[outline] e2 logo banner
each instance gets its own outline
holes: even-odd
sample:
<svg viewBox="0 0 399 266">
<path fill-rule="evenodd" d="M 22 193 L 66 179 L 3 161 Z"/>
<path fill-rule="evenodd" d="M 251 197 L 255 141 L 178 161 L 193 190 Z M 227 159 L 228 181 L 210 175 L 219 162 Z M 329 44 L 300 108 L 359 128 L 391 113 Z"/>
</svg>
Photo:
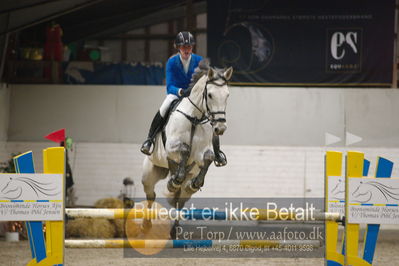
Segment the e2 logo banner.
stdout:
<svg viewBox="0 0 399 266">
<path fill-rule="evenodd" d="M 328 29 L 327 32 L 326 69 L 327 72 L 361 72 L 361 49 L 362 33 L 361 29 Z"/>
</svg>

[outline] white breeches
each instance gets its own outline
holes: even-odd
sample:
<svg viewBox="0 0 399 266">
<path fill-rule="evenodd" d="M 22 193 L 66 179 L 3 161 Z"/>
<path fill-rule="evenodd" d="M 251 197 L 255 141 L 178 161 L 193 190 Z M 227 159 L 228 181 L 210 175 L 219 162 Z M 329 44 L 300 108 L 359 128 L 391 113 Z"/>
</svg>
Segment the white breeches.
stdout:
<svg viewBox="0 0 399 266">
<path fill-rule="evenodd" d="M 178 97 L 176 95 L 172 94 L 168 94 L 162 104 L 159 110 L 160 113 L 162 117 L 165 117 L 165 115 L 169 108 L 172 102 L 176 99 L 178 99 Z"/>
</svg>

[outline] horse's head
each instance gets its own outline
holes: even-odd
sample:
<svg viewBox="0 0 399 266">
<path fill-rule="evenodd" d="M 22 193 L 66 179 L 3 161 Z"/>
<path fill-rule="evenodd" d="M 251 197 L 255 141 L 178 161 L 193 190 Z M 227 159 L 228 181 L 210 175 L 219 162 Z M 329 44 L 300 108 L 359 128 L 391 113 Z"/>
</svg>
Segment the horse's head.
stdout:
<svg viewBox="0 0 399 266">
<path fill-rule="evenodd" d="M 204 90 L 205 106 L 206 110 L 215 134 L 218 135 L 222 135 L 227 128 L 226 121 L 226 112 L 227 100 L 229 95 L 229 91 L 228 87 L 227 82 L 231 77 L 233 72 L 233 68 L 229 67 L 228 69 L 217 69 L 209 68 L 207 75 L 206 85 Z"/>
</svg>

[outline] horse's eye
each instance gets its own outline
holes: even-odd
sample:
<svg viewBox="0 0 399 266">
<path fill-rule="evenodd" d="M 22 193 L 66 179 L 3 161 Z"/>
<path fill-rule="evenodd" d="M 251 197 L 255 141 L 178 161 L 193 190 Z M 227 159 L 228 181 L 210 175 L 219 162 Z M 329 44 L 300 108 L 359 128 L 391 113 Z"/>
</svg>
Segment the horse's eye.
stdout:
<svg viewBox="0 0 399 266">
<path fill-rule="evenodd" d="M 208 93 L 208 98 L 211 99 L 212 99 L 212 94 L 210 93 Z"/>
</svg>

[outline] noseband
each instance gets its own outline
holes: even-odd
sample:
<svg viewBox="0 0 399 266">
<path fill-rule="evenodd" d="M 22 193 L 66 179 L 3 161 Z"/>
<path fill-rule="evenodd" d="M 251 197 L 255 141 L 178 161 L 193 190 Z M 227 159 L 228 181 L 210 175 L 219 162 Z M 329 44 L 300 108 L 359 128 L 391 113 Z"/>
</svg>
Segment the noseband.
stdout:
<svg viewBox="0 0 399 266">
<path fill-rule="evenodd" d="M 205 99 L 206 111 L 207 112 L 203 112 L 196 104 L 192 102 L 190 98 L 188 96 L 187 98 L 194 107 L 201 112 L 202 116 L 199 118 L 193 117 L 186 114 L 179 110 L 175 110 L 183 114 L 193 125 L 204 124 L 210 121 L 210 122 L 212 126 L 218 122 L 226 122 L 226 118 L 219 118 L 215 119 L 215 115 L 220 114 L 224 115 L 226 114 L 225 110 L 221 111 L 211 111 L 208 105 L 208 101 L 207 88 L 208 84 L 212 84 L 216 86 L 221 87 L 225 85 L 227 85 L 227 80 L 223 77 L 219 78 L 222 79 L 224 83 L 220 84 L 214 82 L 219 79 L 212 79 L 207 81 L 204 89 L 202 99 L 202 103 Z"/>
</svg>

